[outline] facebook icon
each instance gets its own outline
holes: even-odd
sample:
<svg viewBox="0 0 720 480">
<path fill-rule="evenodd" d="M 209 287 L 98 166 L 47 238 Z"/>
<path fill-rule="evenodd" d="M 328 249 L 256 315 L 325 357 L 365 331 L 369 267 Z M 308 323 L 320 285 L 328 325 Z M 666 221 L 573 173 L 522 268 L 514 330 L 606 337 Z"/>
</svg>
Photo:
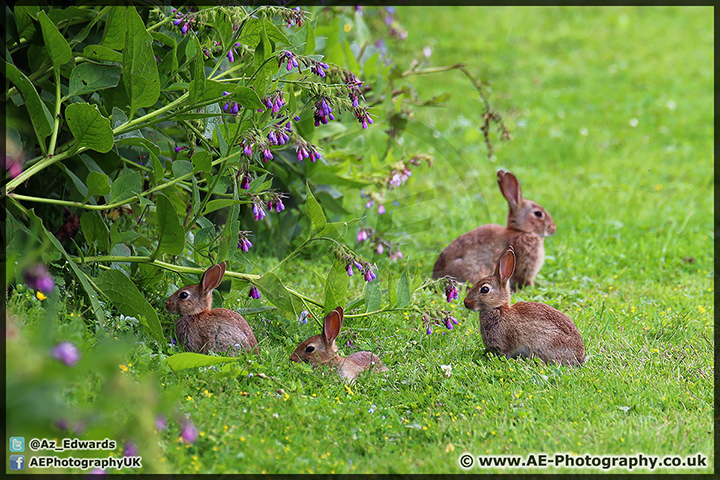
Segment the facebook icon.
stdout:
<svg viewBox="0 0 720 480">
<path fill-rule="evenodd" d="M 24 455 L 11 455 L 10 458 L 10 469 L 13 470 L 24 470 Z"/>
</svg>

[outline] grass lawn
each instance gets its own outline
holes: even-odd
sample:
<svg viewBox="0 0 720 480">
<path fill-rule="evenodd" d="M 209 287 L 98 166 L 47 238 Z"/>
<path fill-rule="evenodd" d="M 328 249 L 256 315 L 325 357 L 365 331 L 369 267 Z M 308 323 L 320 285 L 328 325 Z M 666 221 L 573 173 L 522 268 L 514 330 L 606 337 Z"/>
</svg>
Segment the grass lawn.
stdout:
<svg viewBox="0 0 720 480">
<path fill-rule="evenodd" d="M 420 265 L 420 275 L 429 277 L 437 254 L 457 236 L 483 223 L 504 223 L 508 208 L 496 185 L 496 172 L 500 167 L 516 173 L 526 197 L 543 205 L 555 219 L 558 231 L 546 241 L 546 261 L 533 287 L 514 294 L 514 300 L 542 301 L 570 315 L 584 339 L 589 360 L 582 368 L 554 368 L 535 361 L 504 360 L 486 354 L 479 334 L 477 314 L 463 309 L 464 290 L 449 308 L 461 322 L 452 332 L 425 334 L 418 314 L 400 313 L 347 319 L 338 343 L 345 354 L 361 348 L 377 351 L 391 371 L 363 376 L 349 386 L 333 375 L 288 363 L 296 344 L 321 330 L 317 322 L 304 324 L 271 311 L 247 317 L 264 352 L 226 370 L 205 368 L 162 374 L 162 387 L 178 392 L 182 408 L 200 430 L 198 442 L 180 443 L 177 424 L 161 433 L 163 463 L 169 472 L 186 473 L 602 473 L 602 469 L 553 466 L 541 468 L 459 467 L 460 454 L 525 456 L 529 454 L 707 456 L 707 468 L 661 468 L 653 473 L 710 473 L 714 470 L 713 393 L 713 133 L 714 36 L 712 8 L 396 7 L 396 17 L 409 33 L 395 58 L 420 59 L 430 68 L 464 62 L 472 73 L 490 84 L 490 100 L 512 130 L 513 142 L 495 141 L 495 156 L 489 160 L 479 127 L 481 104 L 470 82 L 459 71 L 412 77 L 412 83 L 424 97 L 450 92 L 444 107 L 419 109 L 413 121 L 440 132 L 427 149 L 436 158 L 432 169 L 417 169 L 409 183 L 394 194 L 399 204 L 382 217 L 407 239 L 400 264 Z M 325 276 L 330 262 L 298 259 L 282 269 L 285 283 L 302 292 L 316 294 L 321 287 L 312 270 Z M 138 376 L 154 368 L 149 349 L 140 346 L 129 360 Z M 241 300 L 227 308 L 264 306 L 265 300 Z M 398 269 L 385 257 L 376 257 L 381 273 Z M 356 274 L 349 284 L 359 295 L 364 282 Z M 162 311 L 167 334 L 175 318 Z M 353 211 L 366 213 L 358 199 Z M 448 377 L 440 365 L 453 367 Z M 379 221 L 371 211 L 368 224 Z"/>
</svg>

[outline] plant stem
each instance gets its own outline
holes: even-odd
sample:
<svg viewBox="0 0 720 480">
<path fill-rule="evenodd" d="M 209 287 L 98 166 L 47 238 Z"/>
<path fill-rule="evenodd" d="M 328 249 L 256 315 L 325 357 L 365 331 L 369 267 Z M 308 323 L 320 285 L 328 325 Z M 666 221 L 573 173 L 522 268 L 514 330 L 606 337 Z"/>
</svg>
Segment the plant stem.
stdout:
<svg viewBox="0 0 720 480">
<path fill-rule="evenodd" d="M 123 133 L 126 133 L 131 130 L 134 130 L 141 127 L 133 128 L 149 120 L 170 110 L 185 101 L 189 96 L 189 92 L 186 92 L 175 100 L 167 105 L 156 110 L 148 114 L 144 115 L 117 127 L 113 131 L 113 135 L 116 136 Z"/>
<path fill-rule="evenodd" d="M 52 133 L 49 147 L 48 152 L 48 156 L 53 156 L 55 152 L 56 143 L 59 130 L 60 126 L 60 111 L 62 103 L 61 100 L 61 91 L 60 72 L 59 68 L 54 68 L 54 75 L 56 86 L 56 102 L 54 120 L 54 128 Z"/>
<path fill-rule="evenodd" d="M 82 258 L 78 257 L 70 257 L 74 262 L 80 264 L 86 263 L 103 262 L 132 263 L 140 263 L 154 265 L 164 269 L 178 273 L 192 273 L 201 274 L 205 272 L 205 269 L 200 268 L 186 267 L 175 265 L 157 260 L 153 260 L 148 256 L 129 256 L 131 257 L 107 255 L 105 256 L 87 256 Z M 226 271 L 224 276 L 249 281 L 258 280 L 262 275 L 237 273 L 230 271 Z"/>
</svg>

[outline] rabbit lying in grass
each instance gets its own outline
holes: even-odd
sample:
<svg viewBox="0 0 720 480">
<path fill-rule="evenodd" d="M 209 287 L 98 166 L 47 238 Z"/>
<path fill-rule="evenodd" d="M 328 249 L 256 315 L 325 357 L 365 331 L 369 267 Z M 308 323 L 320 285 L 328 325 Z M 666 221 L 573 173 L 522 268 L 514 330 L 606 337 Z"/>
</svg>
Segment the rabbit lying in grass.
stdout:
<svg viewBox="0 0 720 480">
<path fill-rule="evenodd" d="M 330 365 L 335 367 L 339 375 L 344 379 L 352 383 L 362 371 L 369 370 L 382 372 L 389 370 L 382 363 L 378 356 L 366 351 L 356 352 L 346 357 L 342 357 L 337 354 L 337 348 L 335 340 L 341 331 L 344 314 L 342 307 L 338 307 L 326 316 L 322 333 L 309 338 L 300 344 L 290 356 L 290 361 L 310 363 L 314 366 L 323 365 Z"/>
<path fill-rule="evenodd" d="M 172 313 L 180 314 L 176 324 L 176 334 L 178 338 L 178 342 L 188 350 L 199 353 L 229 353 L 234 356 L 244 351 L 252 351 L 259 354 L 257 341 L 249 325 L 242 315 L 234 311 L 223 308 L 212 309 L 212 291 L 220 285 L 225 272 L 226 263 L 211 266 L 205 271 L 201 279 L 200 284 L 183 287 L 171 295 L 166 302 L 166 308 Z"/>
<path fill-rule="evenodd" d="M 464 301 L 466 308 L 479 312 L 481 336 L 486 347 L 493 353 L 510 358 L 538 356 L 546 363 L 554 363 L 572 366 L 582 364 L 585 359 L 585 348 L 577 327 L 567 315 L 545 304 L 533 302 L 520 302 L 510 305 L 511 294 L 508 284 L 515 267 L 515 255 L 512 247 L 507 247 L 498 260 L 494 274 L 478 281 L 469 292 Z"/>
<path fill-rule="evenodd" d="M 451 276 L 460 281 L 466 281 L 474 285 L 482 278 L 490 275 L 501 252 L 510 244 L 514 247 L 517 257 L 517 267 L 511 279 L 511 289 L 521 288 L 527 285 L 531 286 L 544 261 L 544 237 L 552 235 L 556 229 L 555 222 L 547 211 L 539 204 L 523 198 L 519 182 L 512 173 L 499 170 L 497 174 L 499 187 L 509 206 L 509 210 L 506 227 L 495 224 L 482 225 L 460 236 L 444 249 L 434 265 L 433 278 L 437 279 L 446 276 Z"/>
</svg>

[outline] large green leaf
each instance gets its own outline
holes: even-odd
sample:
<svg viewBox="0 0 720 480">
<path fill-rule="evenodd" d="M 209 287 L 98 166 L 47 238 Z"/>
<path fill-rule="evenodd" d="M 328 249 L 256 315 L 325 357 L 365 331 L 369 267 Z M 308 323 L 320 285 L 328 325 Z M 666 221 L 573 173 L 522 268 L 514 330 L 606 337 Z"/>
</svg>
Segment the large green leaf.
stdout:
<svg viewBox="0 0 720 480">
<path fill-rule="evenodd" d="M 107 66 L 86 62 L 78 65 L 72 70 L 69 80 L 69 91 L 65 98 L 68 98 L 75 95 L 81 95 L 117 86 L 119 82 L 121 74 L 121 68 L 116 66 Z"/>
<path fill-rule="evenodd" d="M 298 300 L 294 299 L 291 294 L 287 291 L 282 282 L 274 273 L 269 272 L 263 275 L 255 283 L 267 300 L 275 305 L 279 308 L 293 315 L 297 315 L 303 308 L 298 304 Z"/>
<path fill-rule="evenodd" d="M 310 236 L 314 236 L 319 232 L 323 230 L 327 222 L 325 215 L 322 208 L 315 198 L 308 184 L 306 184 L 307 200 L 306 199 L 307 210 L 310 226 Z"/>
<path fill-rule="evenodd" d="M 119 177 L 115 179 L 111 187 L 111 199 L 112 203 L 128 201 L 133 198 L 138 194 L 142 192 L 142 178 L 140 172 L 131 170 L 125 170 Z"/>
<path fill-rule="evenodd" d="M 339 306 L 345 307 L 345 298 L 347 293 L 349 282 L 349 277 L 344 263 L 336 258 L 326 279 L 325 288 L 324 315 L 326 315 Z"/>
<path fill-rule="evenodd" d="M 81 230 L 88 244 L 91 245 L 97 241 L 97 247 L 99 252 L 107 252 L 109 249 L 109 239 L 110 233 L 108 228 L 102 219 L 99 212 L 95 211 L 87 211 L 80 216 L 80 224 Z"/>
<path fill-rule="evenodd" d="M 204 68 L 204 55 L 196 55 L 194 67 L 192 73 L 192 80 L 189 86 L 189 92 L 188 103 L 192 105 L 198 103 L 204 96 L 205 92 L 206 76 Z M 194 37 L 191 41 L 195 41 L 195 47 L 197 51 L 201 50 L 198 38 Z"/>
<path fill-rule="evenodd" d="M 122 54 L 116 51 L 101 45 L 88 45 L 83 50 L 83 56 L 89 59 L 97 61 L 105 61 L 121 63 L 123 59 Z"/>
<path fill-rule="evenodd" d="M 123 53 L 123 80 L 131 105 L 131 117 L 136 112 L 138 108 L 151 106 L 157 102 L 160 94 L 160 84 L 157 66 L 152 48 L 152 36 L 148 33 L 142 20 L 134 7 L 128 7 L 126 18 L 126 38 Z"/>
<path fill-rule="evenodd" d="M 212 160 L 209 151 L 201 150 L 196 152 L 192 155 L 191 160 L 192 164 L 194 173 L 203 172 L 211 172 L 212 168 Z"/>
<path fill-rule="evenodd" d="M 124 272 L 117 269 L 112 268 L 101 272 L 95 280 L 95 284 L 108 298 L 114 307 L 118 309 L 124 315 L 136 317 L 147 327 L 151 334 L 158 342 L 163 343 L 164 337 L 159 319 L 157 313 L 147 300 L 144 298 L 136 286 Z"/>
<path fill-rule="evenodd" d="M 217 200 L 212 200 L 207 203 L 205 209 L 202 214 L 204 216 L 214 211 L 230 206 L 242 204 L 251 202 L 248 200 L 222 199 L 215 199 Z"/>
<path fill-rule="evenodd" d="M 397 302 L 395 306 L 398 308 L 402 308 L 409 304 L 411 300 L 411 294 L 410 290 L 408 276 L 408 272 L 406 268 L 402 273 L 398 281 L 397 288 Z"/>
<path fill-rule="evenodd" d="M 53 119 L 46 105 L 41 100 L 31 81 L 13 65 L 5 62 L 5 72 L 7 77 L 15 86 L 22 96 L 29 114 L 36 135 L 40 141 L 44 140 L 47 136 L 51 134 L 53 129 Z"/>
<path fill-rule="evenodd" d="M 50 20 L 45 12 L 41 10 L 38 14 L 38 19 L 40 23 L 45 46 L 52 61 L 54 68 L 57 69 L 62 65 L 73 59 L 72 51 L 67 41 L 59 31 L 54 23 Z"/>
<path fill-rule="evenodd" d="M 365 309 L 366 313 L 375 311 L 380 309 L 382 302 L 382 293 L 379 279 L 374 281 L 366 282 L 365 287 Z"/>
<path fill-rule="evenodd" d="M 243 31 L 240 37 L 240 41 L 247 45 L 256 45 L 263 36 L 277 43 L 281 43 L 288 44 L 289 42 L 286 36 L 271 22 L 265 19 L 255 18 L 249 18 L 244 26 Z"/>
<path fill-rule="evenodd" d="M 126 23 L 128 6 L 111 6 L 105 25 L 105 29 L 103 33 L 103 37 L 101 44 L 105 47 L 119 51 L 124 49 L 126 38 Z"/>
<path fill-rule="evenodd" d="M 236 362 L 242 357 L 233 357 L 213 356 L 190 352 L 184 352 L 169 356 L 165 360 L 172 370 L 175 371 L 186 369 L 232 362 Z"/>
<path fill-rule="evenodd" d="M 83 146 L 102 153 L 109 152 L 113 146 L 113 135 L 110 120 L 102 115 L 96 105 L 91 105 L 88 103 L 74 103 L 67 106 L 65 113 L 67 124 L 77 142 L 78 147 Z"/>
<path fill-rule="evenodd" d="M 168 253 L 172 255 L 180 255 L 184 248 L 184 232 L 179 220 L 178 214 L 171 202 L 164 194 L 156 194 L 156 206 L 157 228 L 159 233 L 159 237 L 157 250 L 157 254 L 164 253 Z"/>
<path fill-rule="evenodd" d="M 46 237 L 55 248 L 66 260 L 71 270 L 85 291 L 91 304 L 93 312 L 97 321 L 97 325 L 102 328 L 106 322 L 105 312 L 99 301 L 97 292 L 90 283 L 86 274 L 75 264 L 58 239 L 46 229 L 39 217 L 35 214 L 33 210 L 29 210 L 27 214 L 33 224 L 39 226 Z"/>
<path fill-rule="evenodd" d="M 219 262 L 225 261 L 229 256 L 231 251 L 237 248 L 239 229 L 239 210 L 240 208 L 238 204 L 232 204 L 228 215 L 227 220 L 219 241 L 217 257 L 216 261 Z M 239 201 L 237 179 L 233 176 L 233 201 Z"/>
</svg>

